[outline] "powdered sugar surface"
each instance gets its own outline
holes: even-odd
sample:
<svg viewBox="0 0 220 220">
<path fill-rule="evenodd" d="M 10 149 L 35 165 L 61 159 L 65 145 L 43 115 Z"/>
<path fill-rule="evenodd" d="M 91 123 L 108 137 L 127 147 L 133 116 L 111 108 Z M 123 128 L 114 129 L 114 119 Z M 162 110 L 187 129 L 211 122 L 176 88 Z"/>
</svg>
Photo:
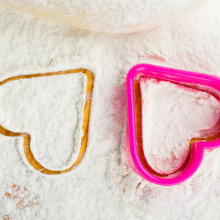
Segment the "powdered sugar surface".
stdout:
<svg viewBox="0 0 220 220">
<path fill-rule="evenodd" d="M 207 93 L 187 88 L 182 86 L 178 86 L 172 83 L 163 81 L 150 80 L 143 76 L 140 80 L 141 93 L 142 99 L 142 128 L 143 148 L 145 156 L 148 162 L 154 170 L 162 174 L 169 174 L 178 170 L 185 161 L 189 153 L 189 143 L 192 138 L 201 137 L 200 130 L 205 130 L 214 126 L 218 120 L 219 114 L 219 102 L 212 96 Z"/>
<path fill-rule="evenodd" d="M 141 62 L 153 63 L 220 76 L 219 71 L 219 64 L 220 50 L 215 49 L 220 47 L 220 21 L 219 16 L 220 8 L 218 0 L 210 0 L 204 7 L 188 15 L 183 19 L 178 19 L 153 31 L 127 35 L 113 35 L 92 33 L 67 26 L 22 14 L 0 9 L 0 73 L 1 80 L 16 75 L 55 71 L 80 67 L 88 68 L 94 72 L 95 78 L 91 109 L 89 133 L 87 150 L 80 164 L 67 174 L 50 177 L 37 173 L 26 161 L 19 138 L 0 136 L 0 153 L 1 159 L 0 172 L 1 176 L 0 181 L 0 210 L 1 216 L 7 215 L 12 219 L 37 219 L 41 220 L 45 218 L 50 219 L 129 219 L 189 220 L 218 219 L 220 214 L 220 191 L 219 184 L 220 151 L 216 150 L 207 153 L 198 172 L 189 180 L 177 186 L 171 187 L 163 187 L 152 184 L 144 180 L 134 172 L 127 161 L 127 152 L 125 148 L 126 127 L 124 121 L 126 113 L 126 96 L 124 84 L 127 71 L 135 64 Z M 40 203 L 32 208 L 14 209 L 18 200 L 5 196 L 6 191 L 15 196 L 22 194 L 26 205 L 30 201 Z M 20 186 L 20 190 L 13 188 L 13 184 Z"/>
</svg>

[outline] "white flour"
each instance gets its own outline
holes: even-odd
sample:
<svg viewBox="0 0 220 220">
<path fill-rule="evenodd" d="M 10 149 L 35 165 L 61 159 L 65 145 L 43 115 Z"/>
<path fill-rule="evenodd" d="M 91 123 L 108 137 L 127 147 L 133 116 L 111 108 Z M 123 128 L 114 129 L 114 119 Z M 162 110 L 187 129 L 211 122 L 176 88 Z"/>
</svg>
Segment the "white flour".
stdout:
<svg viewBox="0 0 220 220">
<path fill-rule="evenodd" d="M 31 135 L 31 150 L 36 160 L 47 169 L 54 170 L 64 170 L 70 167 L 74 162 L 78 156 L 81 145 L 82 129 L 82 123 L 84 111 L 86 80 L 86 76 L 82 73 L 52 76 L 48 76 L 26 79 L 15 80 L 4 84 L 0 87 L 0 124 L 5 128 L 14 132 L 26 132 Z"/>
<path fill-rule="evenodd" d="M 189 153 L 189 143 L 192 137 L 201 137 L 200 130 L 205 130 L 214 126 L 218 120 L 219 114 L 219 102 L 212 96 L 204 92 L 198 92 L 197 90 L 187 89 L 168 82 L 162 81 L 158 82 L 155 80 L 149 80 L 144 77 L 140 79 L 140 83 L 142 98 L 142 104 L 143 148 L 145 156 L 151 167 L 161 174 L 169 174 L 178 170 L 185 161 Z"/>
<path fill-rule="evenodd" d="M 219 68 L 220 44 L 220 6 L 218 0 L 210 0 L 205 6 L 183 18 L 149 32 L 125 35 L 112 35 L 87 32 L 57 23 L 10 11 L 0 9 L 0 80 L 16 75 L 63 70 L 78 67 L 88 68 L 94 72 L 95 78 L 91 110 L 88 145 L 86 152 L 80 164 L 71 171 L 64 175 L 50 176 L 40 174 L 27 163 L 23 153 L 22 139 L 0 136 L 0 214 L 18 220 L 33 219 L 46 220 L 65 219 L 110 219 L 131 220 L 135 219 L 184 220 L 220 219 L 220 189 L 219 185 L 220 173 L 220 151 L 207 152 L 199 170 L 191 179 L 177 186 L 163 187 L 149 183 L 133 172 L 127 160 L 126 152 L 122 148 L 125 144 L 124 111 L 126 107 L 126 97 L 124 84 L 127 71 L 135 64 L 139 62 L 155 63 L 187 70 L 202 72 L 220 76 Z M 19 195 L 24 205 L 15 205 L 20 202 Z"/>
<path fill-rule="evenodd" d="M 200 7 L 206 0 L 153 0 L 155 1 L 149 0 L 107 0 L 103 1 L 97 0 L 58 0 L 54 1 L 48 0 L 5 0 L 0 2 L 0 6 L 13 10 L 57 21 L 87 30 L 111 33 L 129 33 L 146 30 L 149 30 L 158 26 L 174 18 L 182 16 L 188 12 Z"/>
</svg>

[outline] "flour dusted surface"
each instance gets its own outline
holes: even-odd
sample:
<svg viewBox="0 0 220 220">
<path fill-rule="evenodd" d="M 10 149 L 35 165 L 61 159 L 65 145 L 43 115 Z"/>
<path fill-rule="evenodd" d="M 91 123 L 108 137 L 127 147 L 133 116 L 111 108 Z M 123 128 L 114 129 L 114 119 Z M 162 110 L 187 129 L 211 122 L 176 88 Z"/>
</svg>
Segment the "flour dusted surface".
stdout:
<svg viewBox="0 0 220 220">
<path fill-rule="evenodd" d="M 57 21 L 87 30 L 94 31 L 112 33 L 129 33 L 152 29 L 177 17 L 182 16 L 189 11 L 192 11 L 201 6 L 201 5 L 208 0 L 158 0 L 151 1 L 153 0 L 107 0 L 103 1 L 97 0 L 58 0 L 54 1 L 48 0 L 5 0 L 0 2 L 0 6 L 13 10 L 22 12 L 28 14 L 32 14 L 36 16 L 43 17 L 48 19 Z"/>
<path fill-rule="evenodd" d="M 143 76 L 140 80 L 141 93 L 142 99 L 142 128 L 143 148 L 145 156 L 148 162 L 154 170 L 162 174 L 169 174 L 178 170 L 185 161 L 189 153 L 189 143 L 192 138 L 199 137 L 201 136 L 200 131 L 209 129 L 215 125 L 219 116 L 219 102 L 212 96 L 207 93 L 187 88 L 183 86 L 178 86 L 172 83 L 163 81 L 150 80 Z"/>
<path fill-rule="evenodd" d="M 174 187 L 162 187 L 149 183 L 133 172 L 127 160 L 128 153 L 125 149 L 126 126 L 126 117 L 124 123 L 124 117 L 126 113 L 126 89 L 123 84 L 128 70 L 137 63 L 144 62 L 168 66 L 220 76 L 219 70 L 220 66 L 219 62 L 220 52 L 220 37 L 219 0 L 210 0 L 206 5 L 194 12 L 150 32 L 126 35 L 113 35 L 93 33 L 77 29 L 57 23 L 3 9 L 0 9 L 0 74 L 1 80 L 16 75 L 64 70 L 82 67 L 90 69 L 94 74 L 94 86 L 90 118 L 88 142 L 86 152 L 79 165 L 65 175 L 49 176 L 40 174 L 27 164 L 23 152 L 22 143 L 9 137 L 0 136 L 0 152 L 1 160 L 0 169 L 1 177 L 0 209 L 1 216 L 8 215 L 11 219 L 22 220 L 30 219 L 37 220 L 71 219 L 144 220 L 196 220 L 219 219 L 220 213 L 220 193 L 219 180 L 220 154 L 219 150 L 206 153 L 201 166 L 197 173 L 186 182 Z M 15 196 L 22 194 L 26 205 L 28 201 L 40 204 L 22 209 L 14 209 L 19 199 L 10 198 L 7 192 Z M 17 193 L 17 186 L 21 186 Z"/>
<path fill-rule="evenodd" d="M 53 170 L 63 170 L 70 167 L 74 162 L 78 156 L 81 145 L 82 129 L 82 123 L 84 112 L 86 77 L 83 73 L 76 73 L 74 74 L 47 76 L 25 79 L 21 79 L 8 82 L 0 86 L 0 124 L 5 128 L 14 132 L 26 132 L 31 135 L 31 142 L 30 144 L 31 150 L 36 160 L 46 168 Z"/>
</svg>

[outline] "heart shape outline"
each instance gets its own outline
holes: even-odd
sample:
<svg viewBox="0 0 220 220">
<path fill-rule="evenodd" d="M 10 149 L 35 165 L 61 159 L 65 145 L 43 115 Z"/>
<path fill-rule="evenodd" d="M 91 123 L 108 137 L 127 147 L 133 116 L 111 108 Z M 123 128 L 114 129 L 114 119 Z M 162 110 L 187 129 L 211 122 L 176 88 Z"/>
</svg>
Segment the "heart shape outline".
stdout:
<svg viewBox="0 0 220 220">
<path fill-rule="evenodd" d="M 81 138 L 81 144 L 79 153 L 76 159 L 72 165 L 68 168 L 64 170 L 52 170 L 45 168 L 47 167 L 42 166 L 40 162 L 36 160 L 31 150 L 30 145 L 31 139 L 31 135 L 25 132 L 14 132 L 5 128 L 1 125 L 0 126 L 0 134 L 11 137 L 23 137 L 23 151 L 27 161 L 31 166 L 33 168 L 41 173 L 48 175 L 53 175 L 62 174 L 66 173 L 70 171 L 80 163 L 85 153 L 87 147 L 88 137 L 89 124 L 90 118 L 90 113 L 94 83 L 94 74 L 90 70 L 82 68 L 79 68 L 75 69 L 67 70 L 55 72 L 41 73 L 25 75 L 20 75 L 11 77 L 6 79 L 2 81 L 0 81 L 0 86 L 9 82 L 12 81 L 23 79 L 28 79 L 42 77 L 46 77 L 58 75 L 62 75 L 73 74 L 81 72 L 82 73 L 86 76 L 87 80 L 86 89 L 86 93 L 84 109 L 83 123 L 82 124 L 83 135 Z"/>
<path fill-rule="evenodd" d="M 128 121 L 130 148 L 131 156 L 134 164 L 139 174 L 147 180 L 158 185 L 167 186 L 171 186 L 179 184 L 185 181 L 191 177 L 195 173 L 199 167 L 202 161 L 204 154 L 205 149 L 214 149 L 220 147 L 220 138 L 210 142 L 202 141 L 194 142 L 191 148 L 190 157 L 189 161 L 187 165 L 183 171 L 178 175 L 170 178 L 166 178 L 155 175 L 147 170 L 144 166 L 140 159 L 137 146 L 136 123 L 135 109 L 134 86 L 134 80 L 136 76 L 154 78 L 158 79 L 172 82 L 187 85 L 192 85 L 204 88 L 208 88 L 213 93 L 220 97 L 220 78 L 210 75 L 187 71 L 181 70 L 158 66 L 147 64 L 137 64 L 130 69 L 127 75 L 126 82 L 127 91 L 128 111 Z"/>
</svg>

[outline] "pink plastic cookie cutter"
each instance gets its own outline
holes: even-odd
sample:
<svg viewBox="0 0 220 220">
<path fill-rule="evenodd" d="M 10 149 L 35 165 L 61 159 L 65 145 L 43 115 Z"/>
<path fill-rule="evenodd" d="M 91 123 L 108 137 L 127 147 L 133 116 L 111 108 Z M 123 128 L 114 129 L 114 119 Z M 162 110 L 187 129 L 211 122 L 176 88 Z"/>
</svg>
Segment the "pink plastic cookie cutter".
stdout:
<svg viewBox="0 0 220 220">
<path fill-rule="evenodd" d="M 200 165 L 202 161 L 204 154 L 204 149 L 214 149 L 220 147 L 220 139 L 208 142 L 204 141 L 194 142 L 191 148 L 188 163 L 180 174 L 174 175 L 163 177 L 154 174 L 146 169 L 141 160 L 138 151 L 137 145 L 136 124 L 134 90 L 134 80 L 137 75 L 141 77 L 155 78 L 161 80 L 169 81 L 175 83 L 206 88 L 216 94 L 220 95 L 220 78 L 214 76 L 192 72 L 162 67 L 146 64 L 138 64 L 131 68 L 128 73 L 126 82 L 127 86 L 128 113 L 129 138 L 130 144 L 130 150 L 133 162 L 139 174 L 147 180 L 158 185 L 169 186 L 180 184 L 188 179 L 196 172 Z"/>
</svg>

